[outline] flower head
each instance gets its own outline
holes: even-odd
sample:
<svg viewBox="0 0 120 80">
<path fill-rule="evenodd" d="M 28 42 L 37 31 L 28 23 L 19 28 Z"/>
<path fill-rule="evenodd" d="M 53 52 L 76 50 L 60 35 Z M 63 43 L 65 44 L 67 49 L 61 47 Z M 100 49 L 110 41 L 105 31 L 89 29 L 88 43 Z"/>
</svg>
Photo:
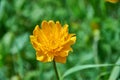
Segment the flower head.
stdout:
<svg viewBox="0 0 120 80">
<path fill-rule="evenodd" d="M 120 0 L 105 0 L 108 2 L 112 3 L 116 3 Z"/>
<path fill-rule="evenodd" d="M 71 51 L 72 50 L 71 45 L 75 43 L 76 39 L 76 38 L 75 34 L 69 34 L 68 31 L 68 25 L 66 24 L 62 27 L 60 23 L 57 20 L 56 24 L 54 21 L 50 20 L 49 22 L 45 21 L 42 22 L 41 27 L 40 29 L 39 25 L 36 26 L 33 32 L 33 35 L 30 36 L 30 39 L 33 46 L 36 51 L 36 56 L 37 60 L 41 61 L 42 62 L 49 62 L 55 60 L 57 62 L 64 63 L 66 62 L 66 58 L 68 55 L 69 51 Z"/>
</svg>

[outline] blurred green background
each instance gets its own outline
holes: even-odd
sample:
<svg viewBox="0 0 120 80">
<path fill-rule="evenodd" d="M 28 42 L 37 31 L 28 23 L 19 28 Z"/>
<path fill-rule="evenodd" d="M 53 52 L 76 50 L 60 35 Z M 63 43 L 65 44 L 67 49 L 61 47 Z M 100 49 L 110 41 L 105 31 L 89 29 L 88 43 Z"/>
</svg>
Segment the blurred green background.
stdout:
<svg viewBox="0 0 120 80">
<path fill-rule="evenodd" d="M 75 45 L 71 46 L 73 47 L 73 52 L 70 52 L 69 56 L 68 56 L 66 64 L 57 63 L 57 66 L 61 74 L 61 75 L 70 68 L 71 68 L 78 65 L 93 64 L 105 64 L 103 63 L 110 64 L 115 64 L 118 59 L 120 56 L 120 2 L 114 4 L 107 2 L 103 0 L 0 0 L 0 80 L 56 80 L 54 71 L 52 63 L 43 63 L 36 60 L 35 50 L 33 48 L 30 42 L 29 36 L 31 35 L 34 28 L 37 24 L 41 24 L 42 20 L 50 20 L 59 21 L 63 26 L 66 22 L 69 26 L 69 32 L 71 33 L 75 33 L 77 37 L 77 41 L 76 41 Z M 108 80 L 112 71 L 113 67 L 104 67 L 97 69 L 95 68 L 82 70 L 70 75 L 65 77 L 64 80 Z M 120 76 L 116 77 L 120 80 Z M 120 73 L 116 74 L 116 75 L 120 74 Z"/>
</svg>

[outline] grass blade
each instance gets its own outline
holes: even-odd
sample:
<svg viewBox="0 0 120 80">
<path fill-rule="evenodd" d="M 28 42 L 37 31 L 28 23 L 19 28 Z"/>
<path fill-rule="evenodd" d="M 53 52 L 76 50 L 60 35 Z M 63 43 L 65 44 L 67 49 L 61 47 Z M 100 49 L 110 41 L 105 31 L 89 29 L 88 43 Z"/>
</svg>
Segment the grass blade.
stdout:
<svg viewBox="0 0 120 80">
<path fill-rule="evenodd" d="M 96 67 L 118 66 L 118 65 L 115 65 L 115 64 L 97 64 L 97 65 L 91 64 L 91 65 L 80 65 L 80 66 L 76 66 L 71 68 L 71 69 L 69 69 L 63 74 L 63 76 L 62 76 L 63 78 L 71 74 L 84 69 L 95 68 Z M 119 66 L 120 66 L 120 65 Z"/>
<path fill-rule="evenodd" d="M 109 80 L 117 80 L 118 75 L 119 77 L 120 71 L 120 66 L 115 66 L 112 71 L 110 75 Z M 120 65 L 120 56 L 116 63 L 116 65 Z"/>
</svg>

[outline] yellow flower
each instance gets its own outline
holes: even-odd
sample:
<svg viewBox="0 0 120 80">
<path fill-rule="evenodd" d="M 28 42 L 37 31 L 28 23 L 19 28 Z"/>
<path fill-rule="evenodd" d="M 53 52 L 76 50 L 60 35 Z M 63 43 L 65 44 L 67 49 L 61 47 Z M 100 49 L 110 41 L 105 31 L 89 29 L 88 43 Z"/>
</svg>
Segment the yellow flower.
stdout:
<svg viewBox="0 0 120 80">
<path fill-rule="evenodd" d="M 66 24 L 62 27 L 60 23 L 59 22 L 58 20 L 55 24 L 54 21 L 50 20 L 49 22 L 45 21 L 42 22 L 41 27 L 40 29 L 38 24 L 37 26 L 36 26 L 33 32 L 33 35 L 30 36 L 30 39 L 33 46 L 36 51 L 36 56 L 37 60 L 41 61 L 42 62 L 49 62 L 55 60 L 57 62 L 64 63 L 66 62 L 66 58 L 68 55 L 69 51 L 71 51 L 72 50 L 71 45 L 75 43 L 76 39 L 76 38 L 75 34 L 69 34 L 68 31 L 68 25 Z"/>
<path fill-rule="evenodd" d="M 116 3 L 120 0 L 105 0 L 108 2 L 112 3 Z"/>
</svg>

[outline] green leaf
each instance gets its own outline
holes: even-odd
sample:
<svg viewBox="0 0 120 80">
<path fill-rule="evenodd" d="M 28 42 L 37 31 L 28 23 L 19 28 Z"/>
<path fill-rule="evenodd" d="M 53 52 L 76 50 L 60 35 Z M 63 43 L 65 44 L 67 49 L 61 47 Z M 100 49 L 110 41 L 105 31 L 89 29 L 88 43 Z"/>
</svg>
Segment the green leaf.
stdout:
<svg viewBox="0 0 120 80">
<path fill-rule="evenodd" d="M 62 77 L 64 78 L 65 77 L 71 74 L 81 70 L 86 69 L 92 68 L 101 67 L 113 66 L 117 66 L 119 65 L 111 64 L 100 64 L 96 65 L 92 64 L 93 65 L 82 65 L 73 67 L 65 72 Z"/>
<path fill-rule="evenodd" d="M 112 71 L 110 75 L 109 80 L 117 80 L 118 75 L 119 77 L 120 71 L 120 66 L 115 66 Z M 116 65 L 120 65 L 120 56 L 116 63 Z"/>
<path fill-rule="evenodd" d="M 21 9 L 25 1 L 26 0 L 14 0 L 14 2 L 15 10 L 18 11 Z"/>
<path fill-rule="evenodd" d="M 15 39 L 13 44 L 10 50 L 11 53 L 17 53 L 21 50 L 23 49 L 27 42 L 28 40 L 29 42 L 29 34 L 27 32 L 23 34 L 18 36 L 19 37 L 15 37 L 17 38 Z"/>
<path fill-rule="evenodd" d="M 6 53 L 1 53 L 4 54 L 9 53 L 9 49 L 10 50 L 14 37 L 13 39 L 14 35 L 13 32 L 7 32 L 3 37 L 2 42 L 3 46 L 1 47 L 5 49 L 1 50 Z"/>
</svg>

